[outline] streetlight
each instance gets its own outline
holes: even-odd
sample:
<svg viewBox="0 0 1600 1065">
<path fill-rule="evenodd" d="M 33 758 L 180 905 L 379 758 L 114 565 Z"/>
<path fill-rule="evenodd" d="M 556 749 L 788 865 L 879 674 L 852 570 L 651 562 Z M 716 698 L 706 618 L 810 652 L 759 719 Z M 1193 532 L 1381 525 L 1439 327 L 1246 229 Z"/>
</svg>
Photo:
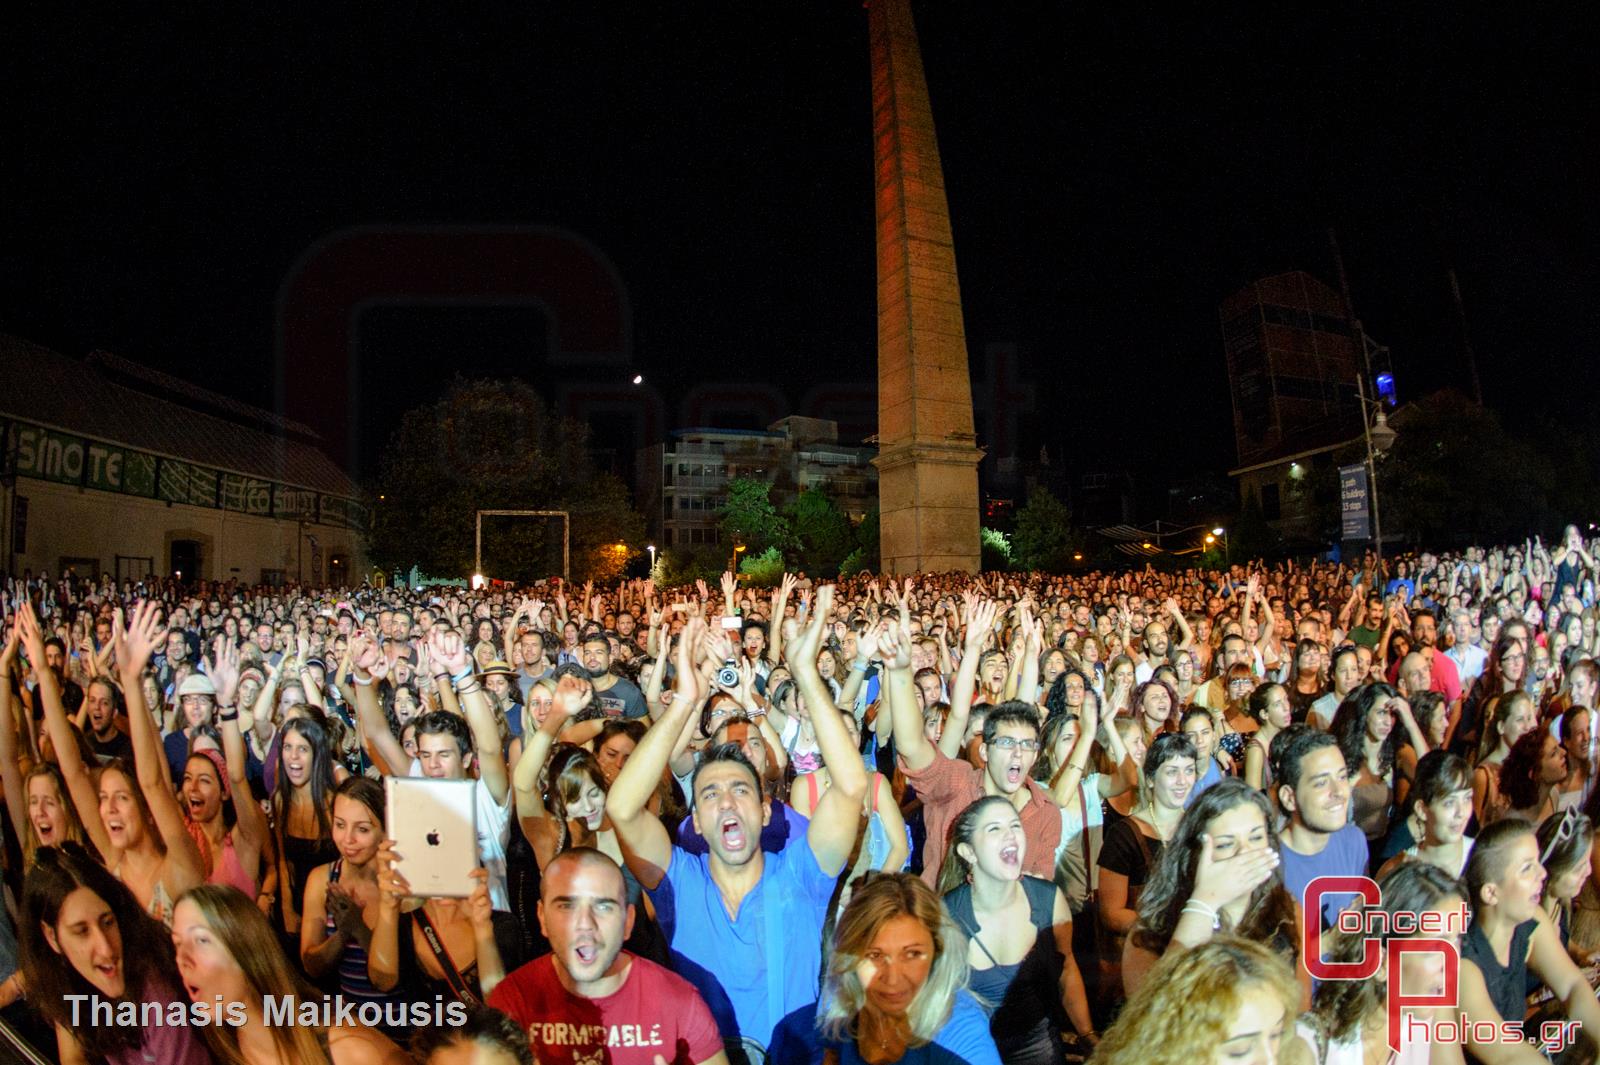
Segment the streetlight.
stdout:
<svg viewBox="0 0 1600 1065">
<path fill-rule="evenodd" d="M 649 544 L 647 548 L 651 558 L 651 574 L 653 574 L 656 563 L 656 555 L 657 549 L 654 544 Z"/>
<path fill-rule="evenodd" d="M 1368 490 L 1371 503 L 1376 567 L 1382 567 L 1382 542 L 1378 487 L 1376 482 L 1375 457 L 1386 452 L 1393 446 L 1397 436 L 1395 430 L 1388 425 L 1386 413 L 1380 400 L 1367 398 L 1365 387 L 1365 374 L 1358 374 L 1358 397 L 1362 413 L 1368 477 Z M 1369 406 L 1373 413 L 1369 416 Z"/>
</svg>

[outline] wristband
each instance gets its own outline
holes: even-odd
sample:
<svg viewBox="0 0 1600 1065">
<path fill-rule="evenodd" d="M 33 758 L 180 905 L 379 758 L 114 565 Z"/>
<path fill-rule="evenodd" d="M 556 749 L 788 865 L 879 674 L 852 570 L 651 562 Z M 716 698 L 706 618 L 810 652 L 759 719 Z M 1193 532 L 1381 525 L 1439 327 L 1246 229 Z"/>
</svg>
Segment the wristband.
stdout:
<svg viewBox="0 0 1600 1065">
<path fill-rule="evenodd" d="M 1219 911 L 1200 900 L 1191 898 L 1185 904 L 1181 912 L 1186 913 L 1193 912 L 1198 913 L 1209 918 L 1212 924 L 1213 931 L 1221 931 L 1221 917 Z"/>
<path fill-rule="evenodd" d="M 363 678 L 358 675 L 352 674 L 351 679 L 355 685 L 365 687 L 370 686 L 374 683 L 374 679 L 370 675 L 365 678 Z"/>
<path fill-rule="evenodd" d="M 220 713 L 220 720 L 223 722 L 230 722 L 237 721 L 239 714 L 237 710 L 229 712 Z"/>
<path fill-rule="evenodd" d="M 460 673 L 451 675 L 451 681 L 453 685 L 460 685 L 473 675 L 473 668 L 469 666 Z"/>
<path fill-rule="evenodd" d="M 851 662 L 850 671 L 865 673 L 870 666 L 870 662 L 858 661 Z"/>
</svg>

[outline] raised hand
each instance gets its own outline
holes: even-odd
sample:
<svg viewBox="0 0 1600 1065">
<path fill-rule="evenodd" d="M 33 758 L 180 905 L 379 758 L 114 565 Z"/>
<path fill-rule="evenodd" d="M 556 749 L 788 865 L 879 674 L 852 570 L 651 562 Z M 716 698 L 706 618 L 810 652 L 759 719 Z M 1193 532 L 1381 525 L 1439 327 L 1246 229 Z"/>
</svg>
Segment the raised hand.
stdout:
<svg viewBox="0 0 1600 1065">
<path fill-rule="evenodd" d="M 123 651 L 117 656 L 124 672 L 140 673 L 154 655 L 156 649 L 165 641 L 166 631 L 160 620 L 161 609 L 160 604 L 146 599 L 135 606 L 125 631 L 114 627 L 114 638 L 120 645 Z"/>
<path fill-rule="evenodd" d="M 998 605 L 995 601 L 986 599 L 975 602 L 969 614 L 964 637 L 965 650 L 969 653 L 980 652 L 984 644 L 993 632 L 995 619 L 998 613 Z"/>
<path fill-rule="evenodd" d="M 481 931 L 491 930 L 493 910 L 488 888 L 488 871 L 481 867 L 472 871 L 470 875 L 475 881 L 473 891 L 464 904 L 467 917 L 475 929 Z"/>
<path fill-rule="evenodd" d="M 895 670 L 909 669 L 911 662 L 911 643 L 909 631 L 901 629 L 890 621 L 878 639 L 878 650 L 885 668 Z"/>
<path fill-rule="evenodd" d="M 592 702 L 594 694 L 592 684 L 588 681 L 571 674 L 565 674 L 557 683 L 557 689 L 546 720 L 547 725 L 554 720 L 553 732 L 558 733 L 564 722 L 588 707 Z"/>
<path fill-rule="evenodd" d="M 832 585 L 825 585 L 817 591 L 815 609 L 807 625 L 799 635 L 783 648 L 783 659 L 795 677 L 818 675 L 817 658 L 820 650 L 822 634 L 832 604 L 833 590 Z"/>
<path fill-rule="evenodd" d="M 1222 859 L 1215 857 L 1215 842 L 1208 833 L 1201 836 L 1201 855 L 1196 870 L 1191 898 L 1215 909 L 1219 909 L 1248 895 L 1269 878 L 1280 863 L 1278 852 L 1270 846 L 1248 851 L 1241 851 Z"/>
<path fill-rule="evenodd" d="M 470 659 L 461 636 L 454 631 L 435 629 L 429 635 L 429 646 L 432 657 L 447 669 L 454 678 L 470 667 Z"/>
<path fill-rule="evenodd" d="M 230 707 L 234 705 L 239 682 L 240 668 L 240 658 L 238 648 L 225 636 L 218 636 L 214 644 L 214 659 L 211 671 L 211 675 L 217 689 L 217 706 L 222 707 Z"/>
</svg>

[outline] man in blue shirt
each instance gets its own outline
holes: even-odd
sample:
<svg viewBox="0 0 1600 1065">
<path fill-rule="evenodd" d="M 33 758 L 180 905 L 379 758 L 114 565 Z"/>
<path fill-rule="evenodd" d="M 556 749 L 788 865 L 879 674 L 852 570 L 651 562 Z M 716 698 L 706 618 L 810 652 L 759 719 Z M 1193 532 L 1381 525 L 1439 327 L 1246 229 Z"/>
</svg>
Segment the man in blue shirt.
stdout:
<svg viewBox="0 0 1600 1065">
<path fill-rule="evenodd" d="M 1273 779 L 1280 803 L 1290 820 L 1280 837 L 1283 883 L 1298 903 L 1306 904 L 1306 888 L 1316 877 L 1365 875 L 1369 850 L 1362 829 L 1350 822 L 1351 785 L 1344 757 L 1333 736 L 1305 725 L 1293 725 L 1272 741 Z M 1324 927 L 1334 927 L 1338 913 L 1356 897 L 1350 892 L 1322 896 L 1322 920 Z"/>
<path fill-rule="evenodd" d="M 832 604 L 832 588 L 820 590 L 809 625 L 783 652 L 793 678 L 800 685 L 832 783 L 816 804 L 805 838 L 772 855 L 759 847 L 760 831 L 772 816 L 755 770 L 736 743 L 714 747 L 694 770 L 690 798 L 694 826 L 707 841 L 710 853 L 696 856 L 673 846 L 661 821 L 645 807 L 666 768 L 675 741 L 698 715 L 711 688 L 701 666 L 718 667 L 725 655 L 709 652 L 710 637 L 703 619 L 693 618 L 679 639 L 675 698 L 628 759 L 608 794 L 607 812 L 624 848 L 630 869 L 650 894 L 672 947 L 674 968 L 698 988 L 729 1044 L 766 1047 L 783 1016 L 817 999 L 822 923 L 836 882 L 854 847 L 869 779 L 815 663 Z"/>
</svg>

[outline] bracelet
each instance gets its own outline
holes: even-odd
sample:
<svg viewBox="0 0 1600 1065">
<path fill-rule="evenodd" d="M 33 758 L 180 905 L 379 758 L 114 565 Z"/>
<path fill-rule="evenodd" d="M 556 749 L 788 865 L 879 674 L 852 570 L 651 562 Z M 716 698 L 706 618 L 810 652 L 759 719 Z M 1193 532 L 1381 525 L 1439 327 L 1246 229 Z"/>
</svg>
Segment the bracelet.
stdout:
<svg viewBox="0 0 1600 1065">
<path fill-rule="evenodd" d="M 460 673 L 451 675 L 451 681 L 453 685 L 459 685 L 465 681 L 473 675 L 473 668 L 469 666 Z"/>
<path fill-rule="evenodd" d="M 374 683 L 374 679 L 369 675 L 366 679 L 352 673 L 351 680 L 355 685 L 365 687 L 370 686 Z"/>
<path fill-rule="evenodd" d="M 865 673 L 870 666 L 870 662 L 854 661 L 850 667 L 850 671 Z"/>
<path fill-rule="evenodd" d="M 1221 917 L 1219 911 L 1200 900 L 1192 898 L 1185 903 L 1181 913 L 1195 912 L 1208 917 L 1212 923 L 1213 931 L 1221 931 Z"/>
<path fill-rule="evenodd" d="M 219 719 L 223 722 L 232 722 L 237 721 L 239 714 L 238 710 L 232 710 L 234 711 L 221 713 Z"/>
<path fill-rule="evenodd" d="M 461 695 L 465 695 L 477 693 L 483 690 L 481 684 L 474 683 L 455 688 L 456 694 Z"/>
</svg>

